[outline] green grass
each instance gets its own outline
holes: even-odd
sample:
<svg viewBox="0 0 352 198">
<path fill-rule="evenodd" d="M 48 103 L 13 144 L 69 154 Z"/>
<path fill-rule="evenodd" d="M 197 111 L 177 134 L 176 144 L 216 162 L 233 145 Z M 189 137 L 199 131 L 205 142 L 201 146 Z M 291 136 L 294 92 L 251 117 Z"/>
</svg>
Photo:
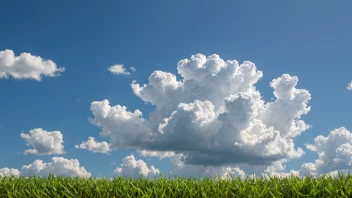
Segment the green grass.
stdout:
<svg viewBox="0 0 352 198">
<path fill-rule="evenodd" d="M 46 178 L 36 177 L 31 177 L 27 178 L 21 177 L 0 177 L 0 197 L 12 197 L 16 198 L 27 197 L 48 197 L 52 198 L 59 197 L 113 197 L 117 198 L 130 197 L 154 197 L 152 198 L 165 197 L 175 198 L 184 197 L 206 197 L 210 198 L 223 197 L 317 197 L 321 198 L 326 197 L 350 197 L 352 194 L 352 176 L 348 174 L 337 177 L 326 176 L 317 178 L 310 177 L 306 177 L 302 179 L 297 177 L 283 178 L 271 177 L 273 178 L 263 178 L 252 179 L 248 178 L 244 180 L 234 178 L 230 180 L 216 180 L 208 178 L 200 179 L 191 179 L 183 178 L 169 179 L 162 177 L 159 179 L 140 179 L 124 178 L 120 177 L 111 179 L 103 179 L 91 178 L 87 179 L 81 178 L 59 177 L 50 176 Z"/>
</svg>

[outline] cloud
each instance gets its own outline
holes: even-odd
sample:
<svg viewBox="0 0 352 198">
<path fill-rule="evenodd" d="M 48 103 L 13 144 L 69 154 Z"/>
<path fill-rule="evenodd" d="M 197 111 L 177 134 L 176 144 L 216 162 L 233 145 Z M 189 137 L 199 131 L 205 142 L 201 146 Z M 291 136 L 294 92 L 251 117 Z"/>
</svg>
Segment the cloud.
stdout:
<svg viewBox="0 0 352 198">
<path fill-rule="evenodd" d="M 36 128 L 36 129 L 31 130 L 30 129 L 29 134 L 22 133 L 20 134 L 21 138 L 23 138 L 28 146 L 32 146 L 33 148 L 34 149 L 29 149 L 24 152 L 26 154 L 49 155 L 58 154 L 65 154 L 63 142 L 63 137 L 60 131 L 57 131 L 49 132 L 40 128 Z"/>
<path fill-rule="evenodd" d="M 6 79 L 10 77 L 14 79 L 31 79 L 39 81 L 41 80 L 43 76 L 52 77 L 58 76 L 58 75 L 66 70 L 62 67 L 58 67 L 52 60 L 45 60 L 38 56 L 34 56 L 29 53 L 23 52 L 19 56 L 15 56 L 14 52 L 11 50 L 6 49 L 6 50 L 0 52 L 0 78 L 4 78 Z"/>
<path fill-rule="evenodd" d="M 117 75 L 130 75 L 130 71 L 129 73 L 125 68 L 123 64 L 119 64 L 111 66 L 108 69 L 112 74 Z"/>
<path fill-rule="evenodd" d="M 228 180 L 235 179 L 239 178 L 243 180 L 247 178 L 247 177 L 251 178 L 259 176 L 268 177 L 273 177 L 273 176 L 281 178 L 295 176 L 293 177 L 299 176 L 299 171 L 292 170 L 288 172 L 285 172 L 286 167 L 285 164 L 287 161 L 286 159 L 274 162 L 272 165 L 251 165 L 243 164 L 231 166 L 194 165 L 186 164 L 181 160 L 184 158 L 183 154 L 176 154 L 172 152 L 160 152 L 141 150 L 136 150 L 144 157 L 148 156 L 155 157 L 162 159 L 168 157 L 170 158 L 170 161 L 173 166 L 173 169 L 170 173 L 169 177 L 174 178 L 177 177 L 194 177 L 201 178 L 210 177 L 216 179 L 223 179 Z M 168 177 L 165 173 L 162 175 Z"/>
<path fill-rule="evenodd" d="M 352 135 L 346 128 L 342 127 L 329 132 L 331 133 L 327 137 L 321 136 L 317 136 L 314 140 L 314 144 L 307 144 L 306 147 L 313 151 L 316 151 L 318 154 L 318 159 L 313 163 L 304 163 L 301 168 L 300 175 L 309 174 L 315 176 L 320 176 L 324 174 L 335 174 L 339 171 L 344 172 L 348 171 L 348 169 L 352 169 Z"/>
<path fill-rule="evenodd" d="M 149 102 L 155 106 L 155 111 L 150 114 L 148 119 L 142 117 L 142 112 L 138 109 L 133 112 L 127 110 L 127 107 L 118 105 L 111 107 L 108 100 L 92 102 L 91 108 L 94 118 L 91 119 L 92 123 L 102 128 L 100 135 L 109 137 L 111 149 L 130 147 L 151 152 L 171 152 L 183 154 L 182 160 L 185 164 L 194 165 L 229 166 L 243 164 L 269 166 L 277 160 L 299 158 L 304 153 L 302 149 L 294 147 L 294 138 L 310 127 L 300 118 L 311 110 L 307 105 L 311 97 L 309 91 L 302 89 L 297 89 L 298 77 L 285 74 L 273 80 L 270 85 L 274 90 L 275 101 L 265 102 L 254 85 L 263 75 L 252 62 L 246 61 L 241 65 L 236 60 L 224 61 L 217 55 L 205 56 L 201 54 L 197 54 L 188 59 L 181 60 L 178 64 L 178 72 L 183 79 L 177 80 L 175 74 L 159 71 L 153 72 L 149 78 L 149 83 L 142 86 L 133 81 L 131 85 L 133 92 L 145 102 Z"/>
<path fill-rule="evenodd" d="M 168 158 L 173 156 L 176 154 L 173 152 L 165 152 L 155 151 L 141 150 L 137 150 L 138 154 L 144 157 L 158 157 L 159 159 Z"/>
<path fill-rule="evenodd" d="M 6 168 L 0 168 L 0 177 L 14 176 L 18 176 L 20 175 L 20 171 L 17 169 L 15 169 L 11 168 L 11 169 L 4 167 Z"/>
<path fill-rule="evenodd" d="M 171 157 L 170 161 L 173 165 L 173 169 L 171 173 L 171 177 L 175 178 L 176 177 L 187 177 L 191 178 L 195 177 L 198 178 L 202 178 L 209 177 L 217 179 L 221 178 L 222 179 L 229 179 L 233 178 L 236 179 L 239 177 L 240 179 L 244 179 L 246 177 L 246 173 L 238 167 L 222 166 L 213 167 L 215 166 L 196 165 L 192 165 L 186 164 L 182 161 L 183 156 L 182 154 L 178 154 Z"/>
<path fill-rule="evenodd" d="M 129 67 L 131 71 L 136 72 L 136 68 L 134 67 Z"/>
<path fill-rule="evenodd" d="M 56 176 L 82 177 L 86 178 L 91 177 L 91 173 L 87 172 L 84 167 L 80 167 L 79 161 L 76 159 L 66 159 L 62 157 L 53 157 L 51 162 L 45 163 L 41 160 L 36 160 L 31 164 L 22 166 L 22 170 L 4 168 L 0 169 L 0 175 L 11 176 L 11 175 L 28 177 L 31 176 L 35 176 L 46 177 L 50 174 L 54 174 Z"/>
<path fill-rule="evenodd" d="M 316 152 L 316 147 L 314 145 L 310 144 L 305 144 L 306 148 L 311 151 Z"/>
<path fill-rule="evenodd" d="M 297 88 L 298 82 L 298 77 L 284 74 L 272 80 L 269 85 L 273 90 L 274 98 L 268 102 L 264 100 L 255 85 L 263 76 L 262 72 L 258 70 L 254 63 L 247 61 L 240 64 L 235 60 L 225 61 L 215 54 L 207 57 L 201 54 L 195 54 L 189 59 L 185 59 L 178 62 L 177 69 L 182 78 L 178 80 L 174 74 L 158 70 L 151 73 L 148 84 L 140 85 L 134 80 L 131 84 L 132 92 L 144 102 L 152 104 L 156 109 L 145 117 L 140 110 L 129 110 L 126 106 L 118 105 L 110 105 L 109 100 L 93 101 L 90 109 L 93 115 L 90 119 L 91 123 L 101 128 L 99 135 L 109 138 L 110 149 L 129 148 L 135 148 L 141 156 L 156 157 L 160 159 L 169 158 L 174 167 L 172 173 L 179 176 L 211 176 L 217 175 L 223 178 L 230 176 L 244 178 L 248 176 L 272 176 L 287 177 L 292 175 L 297 176 L 301 172 L 293 170 L 285 172 L 287 162 L 292 159 L 300 158 L 304 153 L 303 149 L 295 146 L 294 141 L 296 137 L 311 127 L 301 119 L 311 110 L 307 103 L 312 99 L 309 91 Z M 128 156 L 121 168 L 116 169 L 117 173 L 122 174 L 124 167 L 143 167 L 128 164 L 135 164 L 135 157 Z M 140 170 L 125 174 L 135 176 L 142 172 L 146 175 L 148 171 L 144 171 L 140 168 L 133 168 Z"/>
<path fill-rule="evenodd" d="M 154 166 L 148 167 L 146 163 L 142 160 L 136 160 L 133 154 L 124 158 L 120 168 L 116 168 L 115 173 L 117 176 L 128 177 L 136 178 L 143 177 L 156 178 L 160 176 L 160 170 L 155 168 Z"/>
<path fill-rule="evenodd" d="M 85 142 L 80 143 L 82 144 L 76 145 L 75 144 L 75 148 L 85 149 L 96 153 L 107 153 L 111 151 L 110 148 L 109 144 L 105 141 L 101 142 L 96 142 L 94 137 L 88 137 L 88 140 Z"/>
<path fill-rule="evenodd" d="M 38 176 L 47 177 L 50 173 L 55 175 L 56 176 L 60 176 L 81 177 L 90 177 L 91 173 L 87 172 L 84 167 L 80 167 L 79 161 L 76 159 L 66 159 L 62 157 L 53 157 L 51 162 L 47 163 L 45 163 L 41 160 L 36 160 L 31 164 L 23 166 L 21 171 L 21 175 L 26 176 L 30 176 L 34 175 Z"/>
<path fill-rule="evenodd" d="M 108 100 L 102 101 L 96 101 L 91 104 L 91 110 L 96 118 L 91 119 L 91 123 L 100 126 L 105 126 L 106 122 L 110 122 L 112 129 L 118 128 L 119 133 L 110 130 L 110 128 L 103 127 L 103 129 L 100 133 L 101 136 L 110 136 L 110 145 L 113 145 L 115 149 L 123 146 L 128 142 L 134 141 L 136 142 L 140 141 L 139 138 L 143 138 L 143 133 L 150 128 L 148 121 L 141 118 L 142 112 L 138 110 L 134 112 L 129 112 L 126 107 L 118 105 L 113 107 L 110 106 Z M 148 134 L 144 134 L 144 136 L 148 136 Z M 104 120 L 104 122 L 100 121 Z"/>
<path fill-rule="evenodd" d="M 352 81 L 349 83 L 348 84 L 346 88 L 348 90 L 352 90 Z"/>
<path fill-rule="evenodd" d="M 246 179 L 247 177 L 251 178 L 256 177 L 273 177 L 273 176 L 282 178 L 287 177 L 295 176 L 299 176 L 299 171 L 292 170 L 288 172 L 284 172 L 286 168 L 285 163 L 288 161 L 285 159 L 277 161 L 270 165 L 252 165 L 244 164 L 229 166 L 194 165 L 187 164 L 181 159 L 185 157 L 181 154 L 178 154 L 171 157 L 170 161 L 173 166 L 172 174 L 171 177 L 194 177 L 201 178 L 210 177 L 216 179 L 223 179 L 228 180 L 240 178 L 242 180 Z"/>
</svg>

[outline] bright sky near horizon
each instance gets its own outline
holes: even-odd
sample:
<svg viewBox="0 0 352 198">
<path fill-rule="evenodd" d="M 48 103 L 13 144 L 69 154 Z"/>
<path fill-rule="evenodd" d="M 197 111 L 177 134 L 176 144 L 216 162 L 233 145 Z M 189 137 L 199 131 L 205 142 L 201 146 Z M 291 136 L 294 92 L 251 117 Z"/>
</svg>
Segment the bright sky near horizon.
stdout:
<svg viewBox="0 0 352 198">
<path fill-rule="evenodd" d="M 352 67 L 350 61 L 352 44 L 351 1 L 312 0 L 308 1 L 206 1 L 200 0 L 152 1 L 28 1 L 10 0 L 1 2 L 0 11 L 0 88 L 2 93 L 0 101 L 0 175 L 34 175 L 47 176 L 50 172 L 59 175 L 104 177 L 120 176 L 136 177 L 140 174 L 150 178 L 160 174 L 167 176 L 240 176 L 253 175 L 317 175 L 347 171 L 352 168 L 352 125 L 351 118 L 352 102 Z"/>
</svg>

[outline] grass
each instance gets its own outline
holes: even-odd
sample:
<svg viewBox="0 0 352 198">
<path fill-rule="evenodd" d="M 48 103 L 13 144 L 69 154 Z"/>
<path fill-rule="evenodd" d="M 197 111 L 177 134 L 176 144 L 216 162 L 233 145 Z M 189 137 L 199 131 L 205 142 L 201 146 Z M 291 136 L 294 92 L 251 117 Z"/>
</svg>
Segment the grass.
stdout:
<svg viewBox="0 0 352 198">
<path fill-rule="evenodd" d="M 248 178 L 244 180 L 234 178 L 230 180 L 216 180 L 208 178 L 200 179 L 189 179 L 185 178 L 167 179 L 164 177 L 157 179 L 136 179 L 119 177 L 111 179 L 84 178 L 58 177 L 50 176 L 46 178 L 38 177 L 0 177 L 0 197 L 11 197 L 15 198 L 28 197 L 48 198 L 79 197 L 111 197 L 115 198 L 134 197 L 147 197 L 154 198 L 165 197 L 176 198 L 185 197 L 189 198 L 196 197 L 220 198 L 235 197 L 321 197 L 352 197 L 352 175 L 339 175 L 338 177 L 326 176 L 316 178 L 310 177 L 300 178 L 296 177 L 282 178 L 273 177 L 269 178 L 264 177 L 253 179 Z"/>
</svg>

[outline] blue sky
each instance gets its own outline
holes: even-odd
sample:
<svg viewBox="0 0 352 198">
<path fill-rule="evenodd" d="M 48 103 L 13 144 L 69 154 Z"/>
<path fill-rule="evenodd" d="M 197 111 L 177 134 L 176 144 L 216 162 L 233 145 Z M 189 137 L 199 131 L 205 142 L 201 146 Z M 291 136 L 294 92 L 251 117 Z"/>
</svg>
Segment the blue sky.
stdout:
<svg viewBox="0 0 352 198">
<path fill-rule="evenodd" d="M 178 72 L 177 65 L 179 61 L 200 53 L 208 57 L 216 53 L 224 60 L 236 60 L 241 64 L 245 61 L 251 61 L 256 65 L 256 69 L 263 72 L 263 77 L 254 85 L 266 102 L 270 102 L 274 95 L 269 83 L 285 74 L 298 77 L 297 89 L 307 89 L 312 97 L 307 104 L 312 109 L 300 118 L 311 127 L 298 136 L 294 138 L 294 148 L 301 147 L 305 152 L 300 158 L 288 160 L 286 169 L 277 172 L 299 171 L 303 163 L 314 162 L 318 157 L 317 152 L 313 152 L 306 148 L 304 144 L 314 144 L 314 138 L 320 135 L 327 137 L 332 130 L 344 127 L 351 132 L 350 116 L 352 92 L 345 88 L 352 79 L 350 61 L 352 41 L 351 9 L 352 1 L 343 1 L 335 2 L 318 0 L 306 1 L 183 1 L 106 1 L 102 2 L 90 1 L 4 1 L 0 8 L 0 51 L 11 50 L 18 56 L 25 52 L 51 60 L 56 64 L 57 68 L 64 67 L 65 70 L 55 77 L 45 76 L 39 81 L 32 79 L 17 79 L 12 76 L 0 79 L 1 98 L 0 129 L 0 168 L 6 167 L 20 170 L 23 165 L 31 164 L 38 159 L 46 163 L 51 162 L 51 157 L 63 157 L 67 159 L 78 159 L 81 166 L 94 176 L 112 176 L 116 168 L 120 167 L 123 159 L 133 153 L 136 159 L 158 168 L 163 175 L 174 169 L 169 158 L 160 159 L 140 156 L 133 143 L 127 143 L 109 154 L 91 152 L 86 149 L 80 149 L 73 147 L 93 136 L 97 142 L 105 141 L 110 144 L 110 138 L 98 136 L 103 127 L 109 128 L 111 120 L 99 127 L 89 122 L 88 117 L 94 118 L 91 109 L 91 102 L 107 99 L 111 106 L 119 105 L 126 106 L 128 111 L 140 110 L 146 120 L 155 107 L 134 94 L 130 85 L 134 79 L 141 86 L 149 83 L 148 78 L 154 71 L 159 70 L 176 75 L 178 81 L 183 79 Z M 27 149 L 34 149 L 19 135 L 40 127 L 47 131 L 61 131 L 65 154 L 22 154 Z M 114 75 L 107 69 L 115 64 L 123 64 L 131 75 Z M 284 123 L 268 124 L 278 121 L 267 117 L 261 119 L 268 127 L 273 126 L 276 130 L 287 127 Z M 345 154 L 344 163 L 335 166 L 342 169 L 351 168 L 346 164 L 352 155 Z M 338 150 L 342 144 L 336 140 L 334 149 Z M 0 72 L 4 72 L 4 58 L 0 64 Z M 240 170 L 252 170 L 242 164 Z M 352 146 L 352 140 L 344 143 Z M 25 62 L 18 67 L 27 67 Z M 229 154 L 228 159 L 237 157 Z M 129 129 L 127 121 L 124 129 Z M 338 158 L 337 150 L 333 158 Z M 133 66 L 137 71 L 129 70 Z M 19 72 L 31 72 L 24 69 Z M 189 104 L 195 101 L 186 100 Z M 149 145 L 142 148 L 153 148 Z M 164 118 L 171 116 L 170 112 Z M 174 130 L 177 134 L 177 125 Z M 132 170 L 139 171 L 138 167 Z"/>
</svg>

